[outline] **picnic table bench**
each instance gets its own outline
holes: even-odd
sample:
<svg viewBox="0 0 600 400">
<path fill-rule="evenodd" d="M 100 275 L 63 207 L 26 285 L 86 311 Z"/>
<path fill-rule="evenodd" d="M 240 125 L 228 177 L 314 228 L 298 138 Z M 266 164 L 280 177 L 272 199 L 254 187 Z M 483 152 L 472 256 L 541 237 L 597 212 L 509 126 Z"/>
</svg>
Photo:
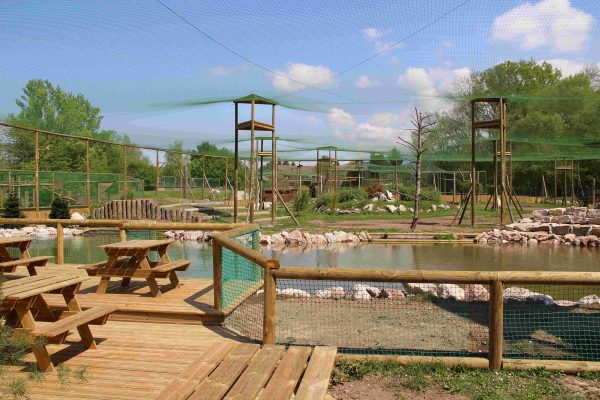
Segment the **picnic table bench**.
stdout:
<svg viewBox="0 0 600 400">
<path fill-rule="evenodd" d="M 155 278 L 169 278 L 173 288 L 180 288 L 180 282 L 175 272 L 186 271 L 192 260 L 183 260 L 171 261 L 167 253 L 168 246 L 173 243 L 174 239 L 165 239 L 163 240 L 133 240 L 98 246 L 104 249 L 108 257 L 106 261 L 86 265 L 82 267 L 91 276 L 101 277 L 96 293 L 106 293 L 111 278 L 116 277 L 122 279 L 121 287 L 125 287 L 129 285 L 131 278 L 145 278 L 149 286 L 152 295 L 157 297 L 162 294 Z M 158 253 L 158 261 L 151 261 L 150 256 L 152 252 Z"/>
<path fill-rule="evenodd" d="M 32 344 L 32 350 L 41 371 L 52 371 L 54 367 L 46 347 L 46 343 L 56 343 L 60 344 L 64 342 L 70 330 L 77 329 L 82 342 L 86 349 L 96 349 L 96 344 L 90 329 L 89 325 L 103 325 L 107 320 L 110 314 L 119 307 L 113 306 L 96 306 L 83 311 L 80 306 L 75 296 L 80 287 L 82 282 L 90 278 L 75 276 L 60 276 L 44 275 L 26 277 L 5 282 L 2 286 L 2 308 L 15 311 L 18 317 L 17 322 L 18 331 L 24 331 L 33 338 L 43 337 L 49 340 L 45 342 Z M 67 306 L 67 311 L 56 313 L 49 307 L 42 295 L 46 293 L 61 293 Z M 35 318 L 48 320 L 51 322 L 44 324 L 40 324 Z"/>
<path fill-rule="evenodd" d="M 13 237 L 9 238 L 0 238 L 0 272 L 9 273 L 15 272 L 17 266 L 26 266 L 30 275 L 32 276 L 37 275 L 36 267 L 43 267 L 53 256 L 41 256 L 31 257 L 29 251 L 29 247 L 33 239 L 30 237 Z M 12 257 L 7 249 L 14 248 L 19 250 L 22 255 L 18 258 Z"/>
<path fill-rule="evenodd" d="M 155 400 L 209 400 L 234 399 L 289 400 L 293 398 L 297 400 L 322 400 L 326 399 L 330 376 L 335 365 L 336 347 L 314 347 L 292 346 L 286 349 L 285 346 L 266 345 L 226 342 L 215 345 L 194 362 L 181 376 L 175 379 L 157 396 Z"/>
</svg>

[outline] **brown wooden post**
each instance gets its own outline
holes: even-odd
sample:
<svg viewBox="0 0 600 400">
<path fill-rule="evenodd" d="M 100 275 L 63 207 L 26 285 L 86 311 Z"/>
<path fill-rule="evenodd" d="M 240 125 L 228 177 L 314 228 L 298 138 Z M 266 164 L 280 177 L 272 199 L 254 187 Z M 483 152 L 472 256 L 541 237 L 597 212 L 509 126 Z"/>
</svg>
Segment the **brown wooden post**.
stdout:
<svg viewBox="0 0 600 400">
<path fill-rule="evenodd" d="M 35 143 L 34 147 L 35 155 L 34 157 L 35 161 L 35 189 L 34 193 L 35 199 L 36 218 L 39 218 L 39 133 L 36 129 L 34 139 Z"/>
<path fill-rule="evenodd" d="M 575 206 L 575 198 L 576 200 L 575 191 L 574 171 L 574 160 L 571 160 L 571 195 L 572 199 L 571 204 L 573 206 Z"/>
<path fill-rule="evenodd" d="M 156 180 L 155 185 L 155 196 L 158 201 L 159 198 L 159 178 L 160 174 L 159 169 L 160 169 L 159 160 L 159 152 L 157 148 L 156 152 L 155 169 Z"/>
<path fill-rule="evenodd" d="M 503 283 L 499 280 L 493 280 L 490 287 L 489 314 L 489 368 L 493 370 L 500 370 L 502 367 L 503 343 Z"/>
<path fill-rule="evenodd" d="M 224 189 L 224 200 L 227 200 L 228 196 L 228 157 L 226 157 L 225 160 L 225 170 Z"/>
<path fill-rule="evenodd" d="M 278 189 L 277 151 L 276 137 L 275 130 L 275 106 L 273 103 L 272 108 L 272 139 L 271 143 L 272 149 L 272 173 L 271 177 L 272 181 L 272 188 L 271 195 L 272 199 L 271 210 L 271 224 L 275 227 L 276 221 L 277 197 L 275 193 Z"/>
<path fill-rule="evenodd" d="M 234 155 L 234 170 L 233 193 L 233 222 L 237 224 L 238 216 L 238 186 L 239 164 L 239 141 L 238 118 L 238 103 L 235 103 L 235 132 Z"/>
<path fill-rule="evenodd" d="M 91 197 L 90 174 L 90 170 L 89 147 L 89 140 L 86 140 L 85 145 L 85 149 L 86 171 L 86 205 L 89 211 L 91 212 Z"/>
<path fill-rule="evenodd" d="M 127 147 L 125 144 L 123 147 L 124 167 L 124 179 L 123 194 L 123 198 L 126 199 L 128 194 L 128 187 L 127 178 L 128 180 L 127 171 Z"/>
<path fill-rule="evenodd" d="M 180 198 L 184 198 L 183 185 L 183 154 L 181 153 L 179 153 L 179 178 L 180 194 Z"/>
<path fill-rule="evenodd" d="M 123 242 L 127 240 L 127 231 L 124 229 L 123 228 L 119 228 L 119 241 Z"/>
<path fill-rule="evenodd" d="M 213 250 L 213 285 L 214 303 L 214 307 L 217 312 L 222 312 L 222 247 L 215 239 L 212 244 Z"/>
<path fill-rule="evenodd" d="M 203 154 L 201 157 L 201 169 L 202 181 L 201 194 L 201 198 L 204 199 L 205 193 L 205 184 L 208 179 L 205 172 L 205 157 Z"/>
<path fill-rule="evenodd" d="M 56 227 L 57 231 L 56 247 L 56 264 L 64 264 L 64 234 L 63 227 L 61 223 L 57 223 Z"/>
<path fill-rule="evenodd" d="M 475 152 L 475 101 L 472 100 L 471 103 L 471 227 L 474 227 L 475 223 L 475 216 L 476 194 L 476 168 L 475 161 L 476 163 Z"/>
<path fill-rule="evenodd" d="M 250 156 L 250 177 L 249 190 L 250 194 L 249 199 L 249 222 L 253 224 L 254 218 L 255 194 L 254 192 L 255 188 L 254 186 L 256 161 L 255 156 L 255 102 L 256 101 L 252 100 L 251 105 L 251 132 L 250 143 L 251 147 Z"/>
<path fill-rule="evenodd" d="M 276 335 L 276 279 L 272 272 L 272 268 L 267 266 L 264 270 L 264 304 L 263 327 L 263 344 L 274 344 Z M 276 270 L 279 266 L 279 264 L 273 260 Z"/>
<path fill-rule="evenodd" d="M 596 200 L 596 178 L 592 178 L 592 208 L 595 208 Z"/>
</svg>

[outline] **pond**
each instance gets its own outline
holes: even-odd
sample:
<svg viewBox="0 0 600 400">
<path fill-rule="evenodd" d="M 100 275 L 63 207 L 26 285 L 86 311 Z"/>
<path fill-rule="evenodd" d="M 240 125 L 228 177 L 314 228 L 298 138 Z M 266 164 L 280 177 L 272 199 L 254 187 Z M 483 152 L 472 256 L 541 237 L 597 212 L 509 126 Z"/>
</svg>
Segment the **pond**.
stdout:
<svg viewBox="0 0 600 400">
<path fill-rule="evenodd" d="M 489 246 L 449 244 L 361 244 L 357 246 L 339 245 L 322 248 L 286 248 L 282 250 L 262 249 L 263 253 L 279 260 L 282 266 L 331 267 L 360 268 L 439 270 L 481 270 L 486 271 L 509 270 L 584 271 L 600 271 L 599 249 L 579 248 L 547 245 L 527 246 L 517 245 Z M 190 241 L 177 241 L 168 249 L 172 259 L 193 259 L 190 270 L 181 275 L 185 277 L 208 278 L 212 276 L 212 250 L 210 244 Z M 90 263 L 105 259 L 105 252 L 97 246 L 118 241 L 117 235 L 65 237 L 65 263 Z M 55 238 L 35 240 L 31 247 L 32 255 L 42 254 L 55 255 Z M 129 239 L 140 238 L 148 238 L 148 234 L 144 232 L 128 234 Z"/>
</svg>

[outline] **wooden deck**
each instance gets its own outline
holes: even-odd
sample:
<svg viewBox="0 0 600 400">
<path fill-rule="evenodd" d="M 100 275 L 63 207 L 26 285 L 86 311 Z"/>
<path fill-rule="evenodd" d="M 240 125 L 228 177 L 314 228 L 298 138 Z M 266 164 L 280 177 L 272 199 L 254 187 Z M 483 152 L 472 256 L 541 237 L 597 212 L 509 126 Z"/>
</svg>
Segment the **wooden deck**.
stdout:
<svg viewBox="0 0 600 400">
<path fill-rule="evenodd" d="M 128 322 L 110 320 L 105 326 L 91 326 L 92 331 L 98 342 L 98 349 L 86 351 L 80 343 L 77 331 L 71 333 L 63 345 L 47 345 L 54 362 L 68 367 L 72 372 L 83 366 L 86 370 L 87 382 L 83 382 L 71 377 L 63 387 L 59 384 L 56 371 L 45 375 L 42 381 L 28 384 L 29 398 L 33 400 L 72 399 L 152 399 L 158 396 L 173 380 L 181 377 L 195 363 L 199 362 L 207 350 L 220 343 L 244 341 L 242 337 L 236 337 L 219 327 L 212 327 L 200 325 Z M 23 367 L 6 367 L 10 379 L 26 378 L 27 373 Z M 33 355 L 26 356 L 26 361 L 34 363 Z"/>
<path fill-rule="evenodd" d="M 111 320 L 160 322 L 215 325 L 222 322 L 222 315 L 213 310 L 213 300 L 212 279 L 182 279 L 180 288 L 168 291 L 159 297 L 153 297 L 147 284 L 144 279 L 132 279 L 130 286 L 126 288 L 121 288 L 119 279 L 112 279 L 107 294 L 95 294 L 100 278 L 91 277 L 82 284 L 78 300 L 84 310 L 96 305 L 115 305 L 119 307 L 118 311 L 112 314 Z M 49 264 L 45 267 L 39 269 L 39 274 L 63 274 L 83 276 L 87 276 L 85 270 L 79 269 L 79 265 L 69 264 L 61 265 Z M 59 307 L 64 306 L 61 295 L 43 295 L 51 307 Z M 27 269 L 19 266 L 14 274 L 6 274 L 6 278 L 28 275 Z M 170 287 L 169 279 L 157 279 L 160 287 Z"/>
</svg>

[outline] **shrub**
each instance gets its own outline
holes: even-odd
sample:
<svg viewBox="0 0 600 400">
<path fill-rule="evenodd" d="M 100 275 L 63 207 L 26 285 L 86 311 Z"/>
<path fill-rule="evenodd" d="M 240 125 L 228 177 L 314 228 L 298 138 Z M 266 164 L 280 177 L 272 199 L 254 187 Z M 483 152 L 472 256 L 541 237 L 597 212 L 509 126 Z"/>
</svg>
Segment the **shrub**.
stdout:
<svg viewBox="0 0 600 400">
<path fill-rule="evenodd" d="M 437 191 L 429 188 L 425 188 L 421 187 L 421 199 L 425 201 L 431 201 L 437 203 L 441 201 L 441 194 Z M 400 200 L 414 200 L 415 190 L 415 186 L 400 186 L 399 191 L 401 195 Z"/>
<path fill-rule="evenodd" d="M 299 191 L 294 202 L 293 206 L 296 213 L 300 214 L 308 211 L 311 205 L 311 198 L 309 190 L 303 188 L 299 190 Z"/>
<path fill-rule="evenodd" d="M 20 210 L 20 204 L 19 197 L 14 192 L 9 194 L 8 198 L 4 201 L 4 212 L 2 215 L 3 218 L 23 218 L 23 214 Z"/>
<path fill-rule="evenodd" d="M 55 219 L 70 219 L 71 217 L 69 206 L 69 202 L 67 198 L 63 196 L 60 196 L 55 198 L 52 202 L 51 207 L 51 211 L 48 218 Z"/>
<path fill-rule="evenodd" d="M 339 203 L 355 202 L 359 202 L 367 199 L 367 194 L 364 190 L 357 188 L 350 189 L 342 189 L 338 191 L 339 197 Z"/>
<path fill-rule="evenodd" d="M 132 189 L 128 188 L 127 192 L 122 195 L 120 199 L 123 200 L 133 200 L 135 196 L 135 192 Z"/>
</svg>

